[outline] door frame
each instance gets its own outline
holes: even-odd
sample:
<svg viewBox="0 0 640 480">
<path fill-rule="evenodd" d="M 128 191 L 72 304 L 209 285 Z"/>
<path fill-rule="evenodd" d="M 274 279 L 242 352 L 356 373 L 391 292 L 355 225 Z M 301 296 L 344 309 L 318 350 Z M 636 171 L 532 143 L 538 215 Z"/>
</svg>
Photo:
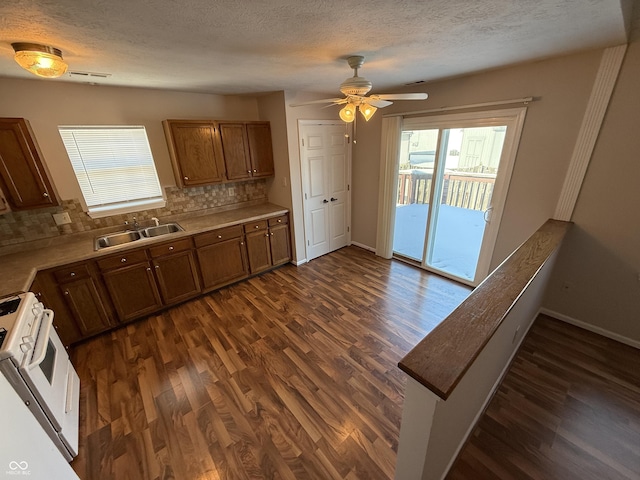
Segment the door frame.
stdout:
<svg viewBox="0 0 640 480">
<path fill-rule="evenodd" d="M 483 119 L 493 123 L 507 124 L 508 129 L 513 128 L 513 135 L 507 135 L 503 147 L 498 170 L 499 174 L 496 178 L 490 206 L 491 210 L 490 219 L 485 229 L 474 280 L 470 280 L 430 267 L 426 264 L 426 253 L 427 249 L 426 232 L 423 256 L 420 264 L 421 268 L 468 285 L 475 287 L 488 275 L 507 197 L 509 186 L 522 133 L 527 110 L 527 106 L 513 108 L 465 113 L 443 114 L 403 118 L 401 131 L 436 128 L 441 129 L 456 128 L 466 121 L 472 122 Z M 427 222 L 427 230 L 431 229 L 433 209 L 430 207 Z M 436 151 L 440 152 L 440 134 Z M 398 179 L 397 172 L 393 179 L 397 183 Z M 435 168 L 442 168 L 439 161 Z M 432 195 L 435 190 L 432 188 Z"/>
<path fill-rule="evenodd" d="M 351 205 L 352 195 L 351 191 L 352 179 L 352 124 L 347 124 L 339 120 L 306 120 L 298 119 L 298 143 L 300 163 L 301 198 L 304 236 L 305 257 L 306 261 L 309 261 L 308 251 L 309 243 L 308 233 L 307 204 L 306 196 L 310 189 L 307 179 L 308 167 L 303 154 L 303 128 L 309 126 L 339 126 L 345 128 L 345 134 L 347 137 L 347 182 L 348 186 L 347 193 L 346 208 L 347 216 L 346 220 L 347 226 L 347 245 L 351 245 Z"/>
</svg>

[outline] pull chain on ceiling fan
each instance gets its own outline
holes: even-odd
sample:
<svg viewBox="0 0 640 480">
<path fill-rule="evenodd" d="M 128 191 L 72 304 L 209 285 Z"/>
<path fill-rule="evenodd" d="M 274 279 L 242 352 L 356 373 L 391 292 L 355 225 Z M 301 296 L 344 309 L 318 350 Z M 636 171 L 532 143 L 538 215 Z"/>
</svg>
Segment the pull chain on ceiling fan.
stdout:
<svg viewBox="0 0 640 480">
<path fill-rule="evenodd" d="M 424 100 L 428 98 L 428 93 L 385 94 L 381 94 L 366 96 L 372 88 L 372 83 L 364 77 L 358 76 L 358 71 L 364 63 L 364 56 L 352 56 L 347 59 L 348 64 L 354 71 L 354 75 L 343 82 L 340 86 L 340 91 L 346 98 L 335 98 L 318 100 L 290 105 L 293 107 L 314 104 L 330 103 L 326 106 L 339 105 L 345 105 L 339 112 L 340 118 L 347 123 L 354 122 L 356 114 L 356 109 L 358 109 L 367 122 L 374 114 L 378 108 L 382 108 L 392 104 L 392 100 Z"/>
</svg>

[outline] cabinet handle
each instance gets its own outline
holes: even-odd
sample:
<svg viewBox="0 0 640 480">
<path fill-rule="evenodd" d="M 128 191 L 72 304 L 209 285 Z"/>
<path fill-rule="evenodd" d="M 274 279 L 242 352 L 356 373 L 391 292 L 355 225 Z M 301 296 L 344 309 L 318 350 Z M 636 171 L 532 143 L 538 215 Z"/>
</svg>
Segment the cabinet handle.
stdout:
<svg viewBox="0 0 640 480">
<path fill-rule="evenodd" d="M 269 235 L 271 234 L 267 233 L 266 232 L 265 237 L 269 237 Z"/>
<path fill-rule="evenodd" d="M 251 170 L 247 170 L 247 173 L 250 174 L 251 174 Z"/>
<path fill-rule="evenodd" d="M 244 242 L 240 242 L 240 245 L 244 245 Z"/>
<path fill-rule="evenodd" d="M 49 197 L 49 194 L 46 192 L 44 192 L 43 195 L 44 198 Z"/>
<path fill-rule="evenodd" d="M 222 235 L 217 235 L 217 237 L 218 239 L 222 239 Z"/>
<path fill-rule="evenodd" d="M 257 169 L 255 169 L 254 168 L 253 173 L 257 173 Z"/>
<path fill-rule="evenodd" d="M 258 229 L 261 227 L 258 225 L 257 225 L 253 228 Z"/>
<path fill-rule="evenodd" d="M 278 219 L 277 221 L 278 223 L 282 223 L 282 219 Z"/>
<path fill-rule="evenodd" d="M 76 273 L 75 272 L 71 272 L 70 275 L 71 277 L 75 277 L 76 275 Z"/>
<path fill-rule="evenodd" d="M 174 246 L 170 246 L 168 247 L 169 251 L 173 251 L 174 250 Z"/>
<path fill-rule="evenodd" d="M 146 268 L 147 271 L 151 271 L 151 268 L 149 267 Z"/>
<path fill-rule="evenodd" d="M 155 265 L 155 269 L 159 269 L 161 267 L 159 265 Z"/>
<path fill-rule="evenodd" d="M 339 199 L 332 197 L 331 198 L 331 202 L 337 201 Z"/>
<path fill-rule="evenodd" d="M 329 201 L 325 199 L 323 199 L 323 204 L 329 203 Z"/>
<path fill-rule="evenodd" d="M 189 178 L 190 177 L 185 176 L 184 179 L 185 180 L 187 180 L 188 182 Z"/>
<path fill-rule="evenodd" d="M 69 291 L 67 290 L 65 290 L 64 293 L 65 295 L 69 295 Z"/>
<path fill-rule="evenodd" d="M 124 256 L 121 260 L 121 263 L 126 263 L 127 261 L 127 260 Z"/>
<path fill-rule="evenodd" d="M 272 236 L 275 234 L 272 232 L 269 234 Z"/>
</svg>

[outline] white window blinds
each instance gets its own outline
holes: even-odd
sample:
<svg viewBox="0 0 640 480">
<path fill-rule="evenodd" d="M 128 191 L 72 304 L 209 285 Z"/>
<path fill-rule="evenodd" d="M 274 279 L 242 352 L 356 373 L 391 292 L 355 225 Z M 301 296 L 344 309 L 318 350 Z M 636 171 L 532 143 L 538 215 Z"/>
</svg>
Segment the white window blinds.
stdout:
<svg viewBox="0 0 640 480">
<path fill-rule="evenodd" d="M 99 216 L 164 206 L 164 200 L 144 126 L 77 126 L 71 127 L 61 126 L 59 130 L 91 216 Z"/>
</svg>

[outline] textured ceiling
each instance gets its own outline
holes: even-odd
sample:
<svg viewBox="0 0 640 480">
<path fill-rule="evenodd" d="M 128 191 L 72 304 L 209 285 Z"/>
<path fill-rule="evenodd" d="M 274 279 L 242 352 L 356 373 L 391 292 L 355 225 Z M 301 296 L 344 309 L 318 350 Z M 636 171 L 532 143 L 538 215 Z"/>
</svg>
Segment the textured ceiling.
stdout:
<svg viewBox="0 0 640 480">
<path fill-rule="evenodd" d="M 420 1 L 398 0 L 29 0 L 3 0 L 0 4 L 0 76 L 35 78 L 15 65 L 11 43 L 19 41 L 43 43 L 60 48 L 72 71 L 110 73 L 109 79 L 91 79 L 98 84 L 146 87 L 225 94 L 253 93 L 286 90 L 338 93 L 338 85 L 352 73 L 344 59 L 353 54 L 365 55 L 366 62 L 360 74 L 373 82 L 375 94 L 421 80 L 428 81 L 588 49 L 615 45 L 626 42 L 625 22 L 620 0 L 440 0 Z M 87 80 L 64 76 L 61 80 L 83 82 Z"/>
</svg>

